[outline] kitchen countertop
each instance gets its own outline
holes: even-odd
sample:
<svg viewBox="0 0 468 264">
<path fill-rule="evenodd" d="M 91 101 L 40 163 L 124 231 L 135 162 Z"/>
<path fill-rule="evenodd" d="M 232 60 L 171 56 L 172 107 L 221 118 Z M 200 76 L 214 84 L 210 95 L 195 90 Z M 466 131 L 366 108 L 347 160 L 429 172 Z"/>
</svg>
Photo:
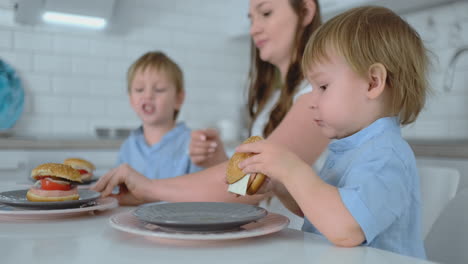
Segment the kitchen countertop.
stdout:
<svg viewBox="0 0 468 264">
<path fill-rule="evenodd" d="M 105 138 L 105 139 L 89 137 L 59 138 L 45 138 L 47 139 L 31 137 L 11 137 L 7 138 L 0 138 L 0 150 L 53 150 L 76 149 L 93 149 L 97 150 L 108 149 L 118 149 L 125 139 L 123 138 Z M 428 140 L 408 140 L 409 143 L 417 157 L 455 158 L 464 159 L 468 159 L 468 140 Z M 232 142 L 227 144 L 228 149 L 233 148 L 241 142 Z"/>
<path fill-rule="evenodd" d="M 182 239 L 166 239 L 127 233 L 111 228 L 109 218 L 118 213 L 127 213 L 136 207 L 119 207 L 114 209 L 75 216 L 65 217 L 43 217 L 39 219 L 30 218 L 21 220 L 11 219 L 0 220 L 0 248 L 2 248 L 2 263 L 16 263 L 20 264 L 41 263 L 59 264 L 106 263 L 173 263 L 177 264 L 196 263 L 224 263 L 228 264 L 249 263 L 357 263 L 397 263 L 401 264 L 432 263 L 427 261 L 400 255 L 370 247 L 363 246 L 351 248 L 336 247 L 317 235 L 287 228 L 273 234 L 239 239 L 213 240 L 184 240 L 182 235 L 177 235 Z M 131 225 L 125 224 L 126 229 L 136 228 Z"/>
<path fill-rule="evenodd" d="M 461 140 L 408 140 L 408 141 L 414 152 L 417 157 L 447 158 L 468 159 L 468 140 L 465 139 Z"/>
<path fill-rule="evenodd" d="M 118 149 L 125 139 L 123 138 L 107 138 L 103 139 L 90 137 L 74 138 L 46 138 L 46 139 L 30 137 L 11 137 L 7 138 L 0 138 L 0 150 L 42 150 L 46 149 L 51 150 L 76 149 L 94 149 L 98 150 L 105 149 Z"/>
<path fill-rule="evenodd" d="M 54 150 L 77 149 L 93 149 L 97 150 L 106 149 L 114 149 L 118 150 L 126 138 L 106 138 L 84 137 L 53 138 L 20 137 L 9 137 L 1 138 L 0 136 L 0 150 Z M 228 150 L 232 150 L 242 142 L 240 141 L 234 141 L 225 143 L 225 148 Z"/>
</svg>

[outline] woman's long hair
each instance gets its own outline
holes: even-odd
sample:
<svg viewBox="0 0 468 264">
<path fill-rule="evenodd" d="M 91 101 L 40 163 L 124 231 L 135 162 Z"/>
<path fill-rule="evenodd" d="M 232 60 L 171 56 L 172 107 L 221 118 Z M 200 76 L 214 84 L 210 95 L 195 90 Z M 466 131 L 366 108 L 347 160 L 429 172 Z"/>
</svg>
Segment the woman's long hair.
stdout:
<svg viewBox="0 0 468 264">
<path fill-rule="evenodd" d="M 268 121 L 263 131 L 264 137 L 266 137 L 277 127 L 291 107 L 293 103 L 293 98 L 296 91 L 304 77 L 301 68 L 301 60 L 307 42 L 312 33 L 322 24 L 318 1 L 314 0 L 316 7 L 315 13 L 312 22 L 305 27 L 301 27 L 306 11 L 303 0 L 289 0 L 291 7 L 298 16 L 298 21 L 294 43 L 294 48 L 289 68 L 284 83 L 280 83 L 279 71 L 275 66 L 268 62 L 262 61 L 259 56 L 258 51 L 252 39 L 251 46 L 251 63 L 249 75 L 248 109 L 251 120 L 250 128 L 272 94 L 276 87 L 281 86 L 281 91 L 280 98 L 272 110 Z"/>
</svg>

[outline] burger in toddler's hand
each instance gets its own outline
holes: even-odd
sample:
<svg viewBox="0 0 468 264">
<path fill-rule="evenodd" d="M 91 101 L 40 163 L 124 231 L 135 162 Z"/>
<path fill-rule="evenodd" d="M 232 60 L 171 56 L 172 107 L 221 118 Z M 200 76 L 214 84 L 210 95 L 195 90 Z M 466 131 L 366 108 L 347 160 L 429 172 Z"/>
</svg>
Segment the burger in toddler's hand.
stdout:
<svg viewBox="0 0 468 264">
<path fill-rule="evenodd" d="M 94 170 L 96 169 L 93 163 L 90 162 L 86 160 L 78 158 L 69 158 L 67 159 L 62 163 L 68 165 L 77 170 L 78 170 L 81 175 L 81 180 L 84 181 L 88 181 L 92 178 Z"/>
<path fill-rule="evenodd" d="M 28 191 L 26 196 L 29 201 L 38 202 L 50 202 L 74 200 L 78 200 L 80 197 L 77 188 L 73 183 L 76 182 L 82 182 L 80 173 L 78 171 L 67 165 L 55 163 L 46 163 L 36 167 L 32 170 L 31 177 L 37 181 Z"/>
<path fill-rule="evenodd" d="M 265 174 L 257 173 L 251 177 L 251 175 L 243 173 L 241 169 L 237 166 L 240 162 L 256 154 L 252 153 L 235 153 L 230 159 L 228 165 L 226 173 L 226 179 L 229 184 L 228 191 L 234 193 L 241 195 L 252 195 L 256 193 L 260 188 L 264 182 L 266 178 Z M 264 139 L 259 136 L 252 136 L 243 142 L 242 144 L 252 143 Z"/>
</svg>

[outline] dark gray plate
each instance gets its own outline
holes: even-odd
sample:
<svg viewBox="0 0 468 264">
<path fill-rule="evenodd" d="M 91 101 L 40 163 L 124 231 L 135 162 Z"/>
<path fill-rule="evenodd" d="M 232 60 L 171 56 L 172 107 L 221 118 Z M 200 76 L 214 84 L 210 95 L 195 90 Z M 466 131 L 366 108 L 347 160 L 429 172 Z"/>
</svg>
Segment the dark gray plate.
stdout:
<svg viewBox="0 0 468 264">
<path fill-rule="evenodd" d="M 181 203 L 153 203 L 140 206 L 134 211 L 134 215 L 140 220 L 146 222 L 157 225 L 163 228 L 184 231 L 220 231 L 234 229 L 246 224 L 262 218 L 267 215 L 267 211 L 261 207 L 250 205 L 234 203 L 198 202 L 185 202 Z"/>
<path fill-rule="evenodd" d="M 26 190 L 20 190 L 1 192 L 0 195 L 0 203 L 6 204 L 10 206 L 23 208 L 30 209 L 39 209 L 43 210 L 52 209 L 59 209 L 76 208 L 82 206 L 86 204 L 94 201 L 100 197 L 100 193 L 91 190 L 83 189 L 78 191 L 80 196 L 79 200 L 64 201 L 58 202 L 32 202 L 26 199 L 27 188 Z"/>
<path fill-rule="evenodd" d="M 91 179 L 85 180 L 81 183 L 75 183 L 78 185 L 83 185 L 90 184 L 96 182 L 99 178 L 100 177 L 95 175 L 90 178 Z"/>
</svg>

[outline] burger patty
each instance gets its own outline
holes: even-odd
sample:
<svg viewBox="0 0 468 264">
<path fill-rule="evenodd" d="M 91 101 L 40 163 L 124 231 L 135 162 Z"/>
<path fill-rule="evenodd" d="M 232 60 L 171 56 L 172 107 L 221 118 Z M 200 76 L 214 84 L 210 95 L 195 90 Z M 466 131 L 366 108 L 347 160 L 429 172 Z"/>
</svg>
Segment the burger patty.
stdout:
<svg viewBox="0 0 468 264">
<path fill-rule="evenodd" d="M 67 191 L 55 190 L 44 190 L 34 187 L 29 190 L 31 193 L 39 196 L 46 197 L 60 197 L 69 196 L 73 195 L 78 194 L 78 190 L 76 186 L 74 187 L 72 187 L 72 189 Z"/>
</svg>

